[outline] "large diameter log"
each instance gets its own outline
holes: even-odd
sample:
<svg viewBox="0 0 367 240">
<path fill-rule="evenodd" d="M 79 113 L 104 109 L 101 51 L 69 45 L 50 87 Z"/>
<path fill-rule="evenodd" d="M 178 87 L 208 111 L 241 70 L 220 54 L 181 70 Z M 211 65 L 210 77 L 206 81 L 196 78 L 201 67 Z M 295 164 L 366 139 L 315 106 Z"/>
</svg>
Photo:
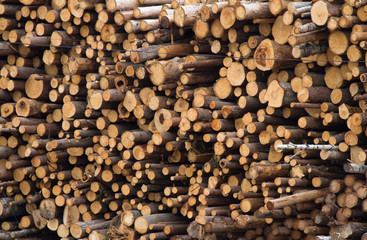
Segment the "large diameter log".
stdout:
<svg viewBox="0 0 367 240">
<path fill-rule="evenodd" d="M 68 227 L 75 223 L 77 223 L 80 217 L 80 212 L 79 214 L 78 207 L 75 205 L 74 205 L 70 207 L 69 206 L 65 206 L 63 214 L 63 223 Z M 57 197 L 55 200 L 57 205 Z"/>
<path fill-rule="evenodd" d="M 152 83 L 156 85 L 161 85 L 165 83 L 172 82 L 176 81 L 180 76 L 179 64 L 183 62 L 183 59 L 177 58 L 176 58 L 166 61 L 158 61 L 149 66 L 151 72 L 150 77 Z"/>
<path fill-rule="evenodd" d="M 40 212 L 41 216 L 47 219 L 51 219 L 57 217 L 57 213 L 59 212 L 57 207 L 53 198 L 49 198 L 41 201 L 40 206 Z"/>
<path fill-rule="evenodd" d="M 312 5 L 311 10 L 311 15 L 312 23 L 313 21 L 316 25 L 321 26 L 325 25 L 330 16 L 332 16 L 337 17 L 341 15 L 341 12 L 340 7 L 341 7 L 340 3 L 324 1 L 318 1 Z"/>
<path fill-rule="evenodd" d="M 345 239 L 350 238 L 350 239 L 353 238 L 359 239 L 367 230 L 367 224 L 362 222 L 349 222 L 341 226 L 340 232 L 340 236 Z"/>
<path fill-rule="evenodd" d="M 228 29 L 232 27 L 235 23 L 236 22 L 236 18 L 235 9 L 234 11 L 233 7 L 227 6 L 229 7 L 225 7 L 221 12 L 220 17 L 220 22 L 221 24 L 224 29 Z"/>
<path fill-rule="evenodd" d="M 134 225 L 134 229 L 139 233 L 141 234 L 145 234 L 149 229 L 149 225 L 152 224 L 154 224 L 160 222 L 165 222 L 182 221 L 182 217 L 178 215 L 176 215 L 169 213 L 158 213 L 160 214 L 155 214 L 151 215 L 138 217 L 135 221 Z"/>
<path fill-rule="evenodd" d="M 34 77 L 37 75 L 31 75 L 26 82 L 25 87 L 25 91 L 28 97 L 32 99 L 47 100 L 48 100 L 49 94 L 50 89 L 51 91 L 50 80 L 52 79 L 38 80 Z"/>
<path fill-rule="evenodd" d="M 160 132 L 167 132 L 171 127 L 175 127 L 179 125 L 180 121 L 181 118 L 179 117 L 177 112 L 172 111 L 165 109 L 161 109 L 157 111 L 154 116 L 154 122 L 155 126 L 159 133 Z"/>
<path fill-rule="evenodd" d="M 35 100 L 24 98 L 22 98 L 18 100 L 15 107 L 17 115 L 23 117 L 28 117 L 37 115 L 41 113 L 41 108 L 43 104 L 43 102 L 40 102 Z"/>
<path fill-rule="evenodd" d="M 260 43 L 255 52 L 254 55 L 256 67 L 261 70 L 264 71 L 283 68 L 288 68 L 293 67 L 298 63 L 295 61 L 293 61 L 292 51 L 292 47 L 288 45 L 279 44 L 274 41 L 269 39 L 265 39 Z"/>
<path fill-rule="evenodd" d="M 288 40 L 288 38 L 291 34 L 292 33 L 293 25 L 285 25 L 283 21 L 283 17 L 279 15 L 273 25 L 272 30 L 272 34 L 274 38 L 274 41 L 280 44 L 286 44 Z"/>
<path fill-rule="evenodd" d="M 297 102 L 297 97 L 296 95 L 292 90 L 289 82 L 279 82 L 275 80 L 269 84 L 269 85 L 264 97 L 267 102 L 268 100 L 268 106 L 272 107 L 277 108 L 284 106 L 289 106 L 291 102 Z"/>
<path fill-rule="evenodd" d="M 246 74 L 245 71 L 243 64 L 235 62 L 231 64 L 227 70 L 227 79 L 232 86 L 241 86 L 245 79 Z"/>
<path fill-rule="evenodd" d="M 272 13 L 270 12 L 269 3 L 267 2 L 239 2 L 235 9 L 235 12 L 237 20 L 253 19 L 260 18 L 269 18 L 273 17 Z"/>
<path fill-rule="evenodd" d="M 346 53 L 347 50 L 349 46 L 349 32 L 335 31 L 328 35 L 328 37 L 329 49 L 334 53 L 338 55 L 342 55 L 342 54 Z"/>
<path fill-rule="evenodd" d="M 86 108 L 87 103 L 86 102 L 78 101 L 71 101 L 66 103 L 65 103 L 62 108 L 62 112 L 64 116 L 71 118 L 80 118 L 84 116 L 84 112 Z"/>
<path fill-rule="evenodd" d="M 266 205 L 269 210 L 271 210 L 281 208 L 292 205 L 298 203 L 306 202 L 315 200 L 315 199 L 323 196 L 327 194 L 328 190 L 328 188 L 323 188 L 325 189 L 312 190 L 294 194 L 289 196 L 279 198 L 275 199 L 269 200 Z"/>
<path fill-rule="evenodd" d="M 200 11 L 202 6 L 200 5 L 189 5 L 185 6 L 180 6 L 174 9 L 174 21 L 176 25 L 180 27 L 193 26 L 196 20 L 196 16 Z"/>
</svg>

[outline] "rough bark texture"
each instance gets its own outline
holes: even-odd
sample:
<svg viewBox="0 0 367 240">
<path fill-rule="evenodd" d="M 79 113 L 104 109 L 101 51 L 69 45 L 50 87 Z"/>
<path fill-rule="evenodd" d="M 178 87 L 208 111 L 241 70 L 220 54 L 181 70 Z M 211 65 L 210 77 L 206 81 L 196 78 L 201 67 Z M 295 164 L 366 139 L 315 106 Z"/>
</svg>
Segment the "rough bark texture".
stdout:
<svg viewBox="0 0 367 240">
<path fill-rule="evenodd" d="M 367 0 L 292 2 L 288 0 L 252 1 L 176 0 L 3 0 L 0 5 L 0 214 L 1 224 L 0 239 L 217 239 L 259 240 L 264 239 L 365 239 L 367 203 L 366 165 L 367 155 L 367 87 L 366 42 Z"/>
</svg>

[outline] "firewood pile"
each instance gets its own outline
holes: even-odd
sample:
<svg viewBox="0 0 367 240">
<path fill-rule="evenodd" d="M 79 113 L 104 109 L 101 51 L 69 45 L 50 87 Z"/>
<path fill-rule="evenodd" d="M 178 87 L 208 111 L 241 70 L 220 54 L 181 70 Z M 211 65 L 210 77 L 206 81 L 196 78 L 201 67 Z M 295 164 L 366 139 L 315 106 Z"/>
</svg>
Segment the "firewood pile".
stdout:
<svg viewBox="0 0 367 240">
<path fill-rule="evenodd" d="M 294 2 L 286 0 L 253 1 L 171 0 L 1 0 L 0 9 L 0 125 L 0 240 L 17 239 L 87 239 L 91 240 L 114 239 L 170 239 L 174 240 L 207 239 L 268 240 L 303 239 L 310 240 L 367 239 L 367 185 L 366 181 L 367 137 L 367 54 L 367 0 L 329 0 Z"/>
</svg>

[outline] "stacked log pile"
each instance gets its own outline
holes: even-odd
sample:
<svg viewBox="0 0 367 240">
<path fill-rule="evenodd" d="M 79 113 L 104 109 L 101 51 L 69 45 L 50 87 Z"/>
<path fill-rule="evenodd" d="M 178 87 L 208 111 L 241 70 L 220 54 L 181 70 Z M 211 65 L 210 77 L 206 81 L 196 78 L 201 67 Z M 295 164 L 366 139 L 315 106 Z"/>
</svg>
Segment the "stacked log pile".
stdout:
<svg viewBox="0 0 367 240">
<path fill-rule="evenodd" d="M 362 0 L 295 2 L 284 0 L 257 1 L 139 0 L 2 0 L 0 6 L 0 76 L 0 133 L 0 239 L 107 239 L 199 239 L 367 239 L 367 186 L 366 181 L 367 137 L 367 66 L 365 62 L 367 45 L 367 1 Z"/>
</svg>

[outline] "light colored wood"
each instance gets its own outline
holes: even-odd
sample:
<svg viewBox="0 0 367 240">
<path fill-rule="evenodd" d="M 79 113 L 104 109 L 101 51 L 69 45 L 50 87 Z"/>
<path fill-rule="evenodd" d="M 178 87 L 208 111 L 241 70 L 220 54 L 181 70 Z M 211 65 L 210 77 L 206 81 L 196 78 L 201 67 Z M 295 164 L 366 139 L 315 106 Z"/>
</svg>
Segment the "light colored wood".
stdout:
<svg viewBox="0 0 367 240">
<path fill-rule="evenodd" d="M 285 45 L 281 45 L 269 39 L 266 39 L 260 43 L 254 54 L 256 65 L 257 68 L 264 71 L 266 70 L 284 68 L 295 66 L 296 62 L 292 61 L 293 57 L 291 53 L 291 48 Z M 277 60 L 279 59 L 287 59 L 285 60 Z"/>
<path fill-rule="evenodd" d="M 267 204 L 268 209 L 275 209 L 291 205 L 296 203 L 305 202 L 311 201 L 321 196 L 325 195 L 328 189 L 320 189 L 318 190 L 314 190 L 308 191 L 277 199 L 268 201 Z"/>
</svg>

